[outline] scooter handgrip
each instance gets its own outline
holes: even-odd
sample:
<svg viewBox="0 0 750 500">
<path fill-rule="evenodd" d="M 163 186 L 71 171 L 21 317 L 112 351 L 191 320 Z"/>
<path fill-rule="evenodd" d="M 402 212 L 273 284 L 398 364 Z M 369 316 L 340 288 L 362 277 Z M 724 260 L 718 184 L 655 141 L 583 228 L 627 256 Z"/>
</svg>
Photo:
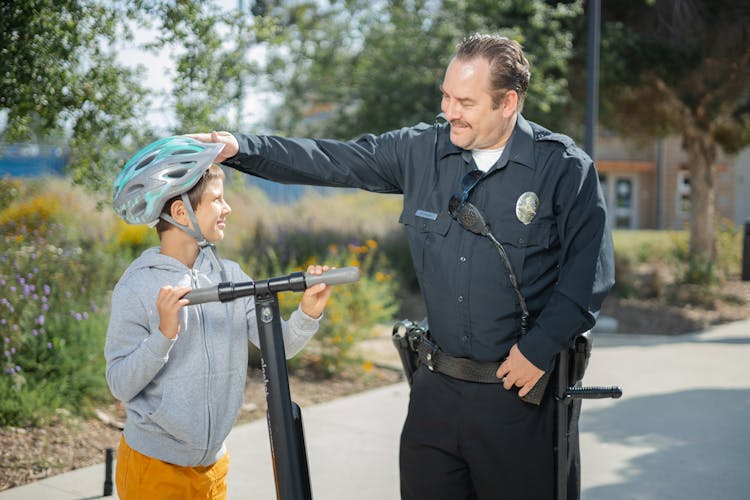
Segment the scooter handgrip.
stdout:
<svg viewBox="0 0 750 500">
<path fill-rule="evenodd" d="M 209 287 L 194 289 L 189 292 L 183 297 L 189 300 L 191 305 L 200 304 L 210 302 L 217 302 L 220 300 L 219 297 L 218 286 Z"/>
<path fill-rule="evenodd" d="M 360 274 L 358 267 L 351 266 L 348 267 L 333 269 L 326 271 L 319 275 L 305 273 L 305 283 L 308 288 L 320 283 L 325 283 L 329 285 L 335 285 L 355 282 L 359 280 Z"/>
</svg>

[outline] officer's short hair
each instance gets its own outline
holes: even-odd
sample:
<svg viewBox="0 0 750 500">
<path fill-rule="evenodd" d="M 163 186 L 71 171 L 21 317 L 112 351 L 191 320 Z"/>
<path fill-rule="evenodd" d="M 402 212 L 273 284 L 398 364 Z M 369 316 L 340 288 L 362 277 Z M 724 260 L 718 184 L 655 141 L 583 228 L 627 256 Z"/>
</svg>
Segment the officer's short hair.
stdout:
<svg viewBox="0 0 750 500">
<path fill-rule="evenodd" d="M 507 90 L 514 90 L 518 95 L 518 110 L 522 109 L 529 84 L 530 76 L 530 64 L 524 55 L 522 46 L 516 41 L 503 36 L 488 34 L 474 34 L 464 38 L 457 46 L 454 59 L 469 60 L 481 57 L 488 61 L 490 68 L 490 81 L 493 94 L 493 107 L 498 107 L 502 98 Z"/>
</svg>

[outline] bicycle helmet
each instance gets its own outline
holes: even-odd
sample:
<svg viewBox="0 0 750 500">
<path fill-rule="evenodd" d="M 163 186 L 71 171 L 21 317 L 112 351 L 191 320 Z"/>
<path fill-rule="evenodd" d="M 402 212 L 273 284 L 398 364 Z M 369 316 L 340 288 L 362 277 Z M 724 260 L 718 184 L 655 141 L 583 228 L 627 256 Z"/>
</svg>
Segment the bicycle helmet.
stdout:
<svg viewBox="0 0 750 500">
<path fill-rule="evenodd" d="M 174 197 L 188 192 L 202 177 L 224 145 L 219 143 L 208 143 L 182 136 L 173 136 L 156 141 L 142 149 L 129 160 L 114 182 L 113 206 L 116 213 L 128 223 L 156 225 L 165 203 Z"/>
</svg>

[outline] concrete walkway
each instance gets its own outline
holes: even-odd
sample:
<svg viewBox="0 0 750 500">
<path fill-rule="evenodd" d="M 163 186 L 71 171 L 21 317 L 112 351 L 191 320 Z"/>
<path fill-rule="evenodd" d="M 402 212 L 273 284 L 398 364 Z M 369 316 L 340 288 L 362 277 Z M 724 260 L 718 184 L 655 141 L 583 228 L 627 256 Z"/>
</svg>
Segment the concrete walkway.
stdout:
<svg viewBox="0 0 750 500">
<path fill-rule="evenodd" d="M 750 320 L 717 327 L 701 333 L 680 336 L 596 334 L 593 355 L 585 381 L 587 385 L 620 385 L 625 393 L 621 400 L 585 400 L 581 426 L 584 500 L 701 500 L 708 499 L 737 500 L 750 498 L 750 382 Z M 398 500 L 398 441 L 407 406 L 408 388 L 402 383 L 303 409 L 303 415 L 313 495 L 317 500 Z M 227 440 L 232 462 L 228 483 L 230 499 L 276 499 L 265 420 L 235 427 Z M 0 492 L 0 500 L 100 499 L 104 480 L 104 465 L 98 465 L 49 478 L 26 486 Z"/>
</svg>

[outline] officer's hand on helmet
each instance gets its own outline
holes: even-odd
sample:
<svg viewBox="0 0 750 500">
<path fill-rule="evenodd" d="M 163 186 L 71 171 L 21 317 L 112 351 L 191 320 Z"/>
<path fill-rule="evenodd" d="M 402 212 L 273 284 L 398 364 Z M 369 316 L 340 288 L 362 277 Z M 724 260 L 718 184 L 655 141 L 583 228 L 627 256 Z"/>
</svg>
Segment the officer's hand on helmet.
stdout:
<svg viewBox="0 0 750 500">
<path fill-rule="evenodd" d="M 221 143 L 225 145 L 221 152 L 216 157 L 215 162 L 219 163 L 227 159 L 234 157 L 239 151 L 239 146 L 236 138 L 230 133 L 226 131 L 214 131 L 210 133 L 201 133 L 185 134 L 186 136 L 202 142 L 210 142 Z"/>
<path fill-rule="evenodd" d="M 319 283 L 305 290 L 301 300 L 300 307 L 304 313 L 313 318 L 319 318 L 322 314 L 331 294 L 331 287 L 324 283 Z M 319 275 L 330 269 L 329 266 L 314 265 L 310 265 L 306 272 L 310 274 Z"/>
</svg>

